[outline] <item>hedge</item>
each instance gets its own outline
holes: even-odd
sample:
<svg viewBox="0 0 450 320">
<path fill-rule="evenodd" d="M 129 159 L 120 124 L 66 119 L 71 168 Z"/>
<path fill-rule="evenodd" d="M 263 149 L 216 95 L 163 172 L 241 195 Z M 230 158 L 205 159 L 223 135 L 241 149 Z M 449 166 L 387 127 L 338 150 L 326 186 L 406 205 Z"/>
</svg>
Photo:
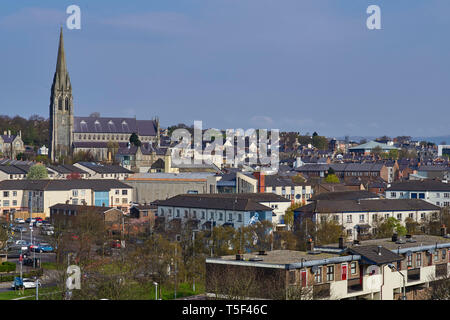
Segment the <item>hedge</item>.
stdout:
<svg viewBox="0 0 450 320">
<path fill-rule="evenodd" d="M 12 262 L 6 261 L 0 265 L 0 272 L 8 272 L 15 271 L 16 269 L 16 264 Z"/>
</svg>

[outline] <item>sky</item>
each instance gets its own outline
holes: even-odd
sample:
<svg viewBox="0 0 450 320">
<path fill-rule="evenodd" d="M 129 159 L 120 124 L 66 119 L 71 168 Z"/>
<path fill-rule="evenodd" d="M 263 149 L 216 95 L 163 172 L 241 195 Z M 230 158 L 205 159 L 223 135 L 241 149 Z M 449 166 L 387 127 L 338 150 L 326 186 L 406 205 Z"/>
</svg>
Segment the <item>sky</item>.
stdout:
<svg viewBox="0 0 450 320">
<path fill-rule="evenodd" d="M 162 127 L 180 123 L 193 125 L 194 120 L 202 120 L 204 128 L 263 128 L 308 133 L 317 132 L 330 137 L 355 136 L 441 136 L 450 134 L 450 0 L 357 0 L 87 0 L 20 0 L 1 0 L 0 8 L 0 114 L 28 117 L 34 113 L 48 118 L 51 84 L 55 70 L 60 26 L 64 28 L 66 58 L 73 88 L 75 116 L 87 116 L 95 111 L 105 116 L 148 118 L 159 117 Z M 381 30 L 369 30 L 366 26 L 368 5 L 378 5 L 381 9 Z M 74 4 L 81 8 L 81 30 L 68 30 L 66 7 Z"/>
</svg>

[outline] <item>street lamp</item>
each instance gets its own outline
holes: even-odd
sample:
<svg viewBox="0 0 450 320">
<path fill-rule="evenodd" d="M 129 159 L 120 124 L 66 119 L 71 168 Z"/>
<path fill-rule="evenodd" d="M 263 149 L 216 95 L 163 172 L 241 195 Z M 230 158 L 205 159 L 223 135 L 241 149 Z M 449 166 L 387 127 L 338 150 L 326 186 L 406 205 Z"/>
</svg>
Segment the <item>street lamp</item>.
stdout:
<svg viewBox="0 0 450 320">
<path fill-rule="evenodd" d="M 388 264 L 388 266 L 392 271 L 396 271 L 399 272 L 403 279 L 403 291 L 402 300 L 406 300 L 406 296 L 405 275 L 402 275 L 404 274 L 400 272 L 394 264 Z"/>
<path fill-rule="evenodd" d="M 153 284 L 155 287 L 155 300 L 157 300 L 157 296 L 158 284 L 157 282 L 153 282 Z"/>
</svg>

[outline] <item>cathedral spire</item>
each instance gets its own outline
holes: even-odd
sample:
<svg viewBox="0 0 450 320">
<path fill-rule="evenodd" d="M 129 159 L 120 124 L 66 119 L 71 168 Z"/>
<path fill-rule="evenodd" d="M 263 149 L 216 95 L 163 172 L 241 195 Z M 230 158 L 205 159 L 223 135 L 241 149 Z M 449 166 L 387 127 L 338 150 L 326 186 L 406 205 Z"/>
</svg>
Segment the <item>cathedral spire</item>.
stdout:
<svg viewBox="0 0 450 320">
<path fill-rule="evenodd" d="M 57 61 L 56 72 L 62 79 L 67 73 L 67 69 L 65 55 L 64 45 L 63 34 L 63 30 L 62 25 L 60 31 L 60 36 L 58 54 Z"/>
</svg>

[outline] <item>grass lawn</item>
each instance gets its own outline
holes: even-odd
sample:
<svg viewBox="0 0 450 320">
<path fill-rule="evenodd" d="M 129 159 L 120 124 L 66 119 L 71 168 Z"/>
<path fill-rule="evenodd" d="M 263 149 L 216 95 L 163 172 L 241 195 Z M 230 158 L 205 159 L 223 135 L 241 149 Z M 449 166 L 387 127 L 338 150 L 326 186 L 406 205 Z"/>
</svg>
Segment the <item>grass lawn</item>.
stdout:
<svg viewBox="0 0 450 320">
<path fill-rule="evenodd" d="M 17 298 L 32 296 L 33 297 L 22 299 L 25 300 L 35 300 L 36 289 L 26 289 L 22 295 L 22 291 L 16 290 L 9 290 L 4 292 L 0 292 L 0 300 L 11 300 Z M 57 288 L 50 287 L 48 288 L 40 288 L 39 291 L 39 299 L 42 300 L 48 299 L 50 293 L 54 292 L 57 297 L 61 296 L 62 295 L 57 293 L 56 294 Z"/>
<path fill-rule="evenodd" d="M 155 300 L 155 286 L 151 284 L 147 284 L 145 285 L 137 285 L 133 290 L 134 294 L 132 299 L 137 300 Z M 192 289 L 192 283 L 181 283 L 177 288 L 177 294 L 176 298 L 180 298 L 204 293 L 204 286 L 200 283 L 196 283 L 196 288 L 195 293 Z M 161 291 L 163 300 L 170 300 L 175 298 L 173 286 L 167 288 L 163 286 Z M 158 289 L 159 292 L 159 286 Z"/>
<path fill-rule="evenodd" d="M 52 262 L 44 262 L 41 264 L 41 268 L 50 270 L 54 270 L 58 269 L 58 267 L 56 263 Z"/>
</svg>

